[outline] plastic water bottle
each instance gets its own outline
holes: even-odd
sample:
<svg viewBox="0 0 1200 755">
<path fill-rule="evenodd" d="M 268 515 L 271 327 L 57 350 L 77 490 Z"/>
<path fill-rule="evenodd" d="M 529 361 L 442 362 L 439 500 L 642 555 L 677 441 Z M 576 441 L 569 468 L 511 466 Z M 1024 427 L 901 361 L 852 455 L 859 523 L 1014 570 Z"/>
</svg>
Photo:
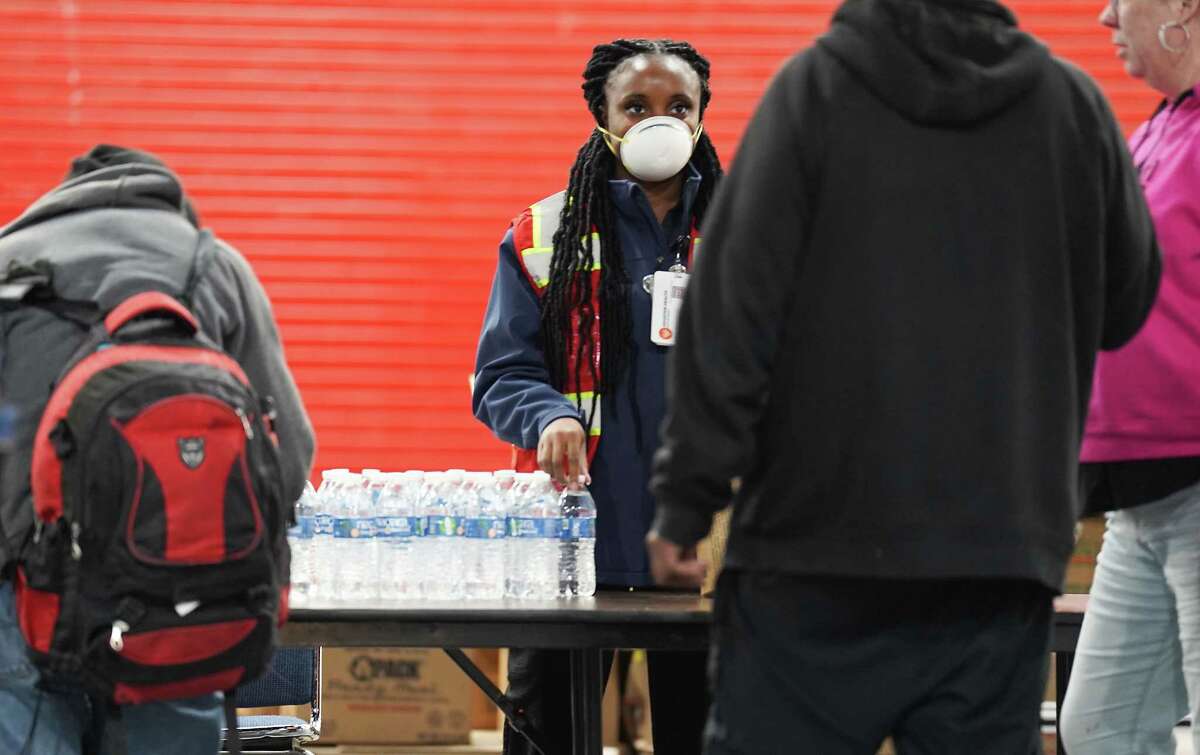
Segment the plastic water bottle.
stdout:
<svg viewBox="0 0 1200 755">
<path fill-rule="evenodd" d="M 465 470 L 449 470 L 441 475 L 437 485 L 427 487 L 428 492 L 423 510 L 427 520 L 426 536 L 428 553 L 426 577 L 422 586 L 422 595 L 428 598 L 446 600 L 458 599 L 462 597 L 463 554 L 462 550 L 461 514 L 457 504 L 458 494 L 465 474 Z"/>
<path fill-rule="evenodd" d="M 366 549 L 369 553 L 370 572 L 368 576 L 366 594 L 360 598 L 380 598 L 383 594 L 382 561 L 384 557 L 380 535 L 381 516 L 379 505 L 387 480 L 387 475 L 377 468 L 364 468 L 361 473 L 361 481 L 368 511 L 360 516 L 368 516 L 371 520 L 370 526 L 371 542 Z"/>
<path fill-rule="evenodd" d="M 497 480 L 491 473 L 482 472 L 471 474 L 474 483 L 467 495 L 464 531 L 467 543 L 465 587 L 467 599 L 498 599 L 504 596 L 505 570 L 505 547 L 507 503 L 503 491 L 498 488 Z"/>
<path fill-rule="evenodd" d="M 469 597 L 468 582 L 479 559 L 479 553 L 482 542 L 480 537 L 468 537 L 467 527 L 470 519 L 475 518 L 478 511 L 478 499 L 480 479 L 478 473 L 468 472 L 464 470 L 450 470 L 451 474 L 461 472 L 461 481 L 448 499 L 451 516 L 457 520 L 458 541 L 452 547 L 455 551 L 450 568 L 455 575 L 461 591 L 460 597 Z"/>
<path fill-rule="evenodd" d="M 508 513 L 507 517 L 508 535 L 506 539 L 506 596 L 514 598 L 528 598 L 532 596 L 531 575 L 535 557 L 536 539 L 539 535 L 536 522 L 531 513 L 531 497 L 530 490 L 534 477 L 534 473 L 517 473 L 508 494 Z"/>
<path fill-rule="evenodd" d="M 394 601 L 416 594 L 416 588 L 413 552 L 418 547 L 415 541 L 424 535 L 417 507 L 418 499 L 413 488 L 420 484 L 421 472 L 416 472 L 414 477 L 413 473 L 393 473 L 385 476 L 383 488 L 377 505 L 376 534 L 378 545 L 380 596 L 383 600 Z"/>
<path fill-rule="evenodd" d="M 546 472 L 539 471 L 529 475 L 527 483 L 518 490 L 521 502 L 516 526 L 522 543 L 517 550 L 515 571 L 519 597 L 543 600 L 556 598 L 558 590 L 559 535 L 562 521 L 559 513 L 558 500 L 550 477 Z"/>
<path fill-rule="evenodd" d="M 559 496 L 559 507 L 563 521 L 561 531 L 559 567 L 559 588 L 558 593 L 560 597 L 589 597 L 595 594 L 595 532 L 596 508 L 594 500 L 581 481 L 567 486 Z"/>
<path fill-rule="evenodd" d="M 347 602 L 349 597 L 346 591 L 350 577 L 349 570 L 353 552 L 348 549 L 354 544 L 349 542 L 352 526 L 349 499 L 351 485 L 358 479 L 356 475 L 348 471 L 337 473 L 328 488 L 327 499 L 327 510 L 332 519 L 330 554 L 329 562 L 330 578 L 329 600 L 336 602 Z"/>
<path fill-rule="evenodd" d="M 377 504 L 383 492 L 387 477 L 381 470 L 373 468 L 364 468 L 361 473 L 372 504 Z"/>
<path fill-rule="evenodd" d="M 340 493 L 334 513 L 334 555 L 336 559 L 335 599 L 344 602 L 362 604 L 374 597 L 376 590 L 377 560 L 374 515 L 370 502 L 370 494 L 363 477 L 359 475 L 348 474 L 339 488 Z"/>
<path fill-rule="evenodd" d="M 431 515 L 435 510 L 436 490 L 442 485 L 443 472 L 424 472 L 420 487 L 416 494 L 418 515 L 422 524 L 422 536 L 419 541 L 415 541 L 411 555 L 416 568 L 411 578 L 416 587 L 415 594 L 420 597 L 431 598 L 433 594 L 436 534 L 431 525 Z M 445 513 L 440 509 L 436 509 L 438 517 Z"/>
<path fill-rule="evenodd" d="M 395 563 L 403 584 L 402 597 L 415 597 L 419 595 L 419 577 L 423 562 L 424 544 L 427 527 L 421 508 L 421 494 L 425 473 L 418 470 L 410 470 L 400 474 L 400 516 L 407 518 L 409 539 L 407 547 L 401 549 L 397 555 Z"/>
<path fill-rule="evenodd" d="M 380 598 L 385 601 L 397 600 L 401 597 L 405 586 L 403 573 L 399 570 L 397 562 L 402 552 L 408 545 L 407 521 L 401 521 L 401 483 L 399 475 L 389 475 L 383 477 L 381 484 L 382 489 L 375 505 L 375 524 L 379 594 Z"/>
<path fill-rule="evenodd" d="M 324 470 L 322 474 L 322 481 L 316 495 L 316 510 L 314 514 L 314 536 L 311 550 L 314 576 L 313 581 L 313 598 L 318 601 L 327 601 L 333 598 L 334 567 L 336 563 L 333 538 L 333 519 L 334 507 L 337 496 L 336 488 L 340 485 L 340 476 L 350 471 L 344 468 Z"/>
<path fill-rule="evenodd" d="M 315 593 L 314 571 L 315 561 L 313 550 L 314 538 L 315 513 L 317 508 L 316 493 L 310 482 L 306 481 L 304 490 L 295 505 L 295 524 L 289 528 L 287 535 L 291 555 L 290 572 L 290 604 L 295 607 L 304 607 L 310 603 Z"/>
<path fill-rule="evenodd" d="M 370 474 L 364 474 L 360 477 L 359 484 L 351 497 L 354 529 L 352 535 L 356 542 L 355 548 L 357 555 L 356 566 L 362 575 L 352 586 L 351 596 L 357 601 L 366 602 L 379 598 L 379 555 L 376 525 L 377 508 L 374 496 L 382 490 L 382 476 L 378 470 L 371 470 Z"/>
</svg>

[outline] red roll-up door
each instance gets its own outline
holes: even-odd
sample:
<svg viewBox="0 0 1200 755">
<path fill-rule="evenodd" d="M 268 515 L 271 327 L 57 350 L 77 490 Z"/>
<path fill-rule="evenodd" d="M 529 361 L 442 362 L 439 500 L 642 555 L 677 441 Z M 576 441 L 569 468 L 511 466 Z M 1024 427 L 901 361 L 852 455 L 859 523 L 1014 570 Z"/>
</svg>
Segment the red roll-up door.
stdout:
<svg viewBox="0 0 1200 755">
<path fill-rule="evenodd" d="M 673 37 L 692 41 L 714 64 L 708 130 L 726 161 L 767 79 L 785 58 L 824 29 L 834 3 L 791 0 L 745 2 L 608 0 L 600 4 L 565 0 L 428 0 L 420 2 L 369 0 L 5 0 L 0 6 L 0 222 L 5 222 L 62 177 L 71 156 L 100 141 L 138 146 L 159 153 L 182 175 L 204 219 L 251 260 L 273 300 L 291 363 L 319 434 L 318 467 L 497 468 L 509 454 L 469 413 L 468 377 L 499 241 L 510 218 L 532 201 L 561 188 L 576 150 L 591 127 L 579 89 L 579 74 L 593 44 L 622 36 Z M 1028 27 L 1101 80 L 1127 130 L 1148 112 L 1156 99 L 1120 71 L 1103 30 L 1094 22 L 1103 2 L 1027 0 L 1011 5 Z"/>
</svg>

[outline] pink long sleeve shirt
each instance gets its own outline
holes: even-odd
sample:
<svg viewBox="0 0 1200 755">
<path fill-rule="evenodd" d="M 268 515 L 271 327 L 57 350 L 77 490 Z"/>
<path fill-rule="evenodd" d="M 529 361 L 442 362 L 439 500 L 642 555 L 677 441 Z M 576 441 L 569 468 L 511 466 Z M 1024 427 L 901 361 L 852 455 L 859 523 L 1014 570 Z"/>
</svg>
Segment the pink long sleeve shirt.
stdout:
<svg viewBox="0 0 1200 755">
<path fill-rule="evenodd" d="M 1165 106 L 1133 134 L 1130 143 L 1161 248 L 1163 267 L 1159 295 L 1145 325 L 1132 341 L 1116 351 L 1100 353 L 1096 366 L 1093 391 L 1081 454 L 1082 461 L 1091 462 L 1200 456 L 1200 86 Z"/>
</svg>

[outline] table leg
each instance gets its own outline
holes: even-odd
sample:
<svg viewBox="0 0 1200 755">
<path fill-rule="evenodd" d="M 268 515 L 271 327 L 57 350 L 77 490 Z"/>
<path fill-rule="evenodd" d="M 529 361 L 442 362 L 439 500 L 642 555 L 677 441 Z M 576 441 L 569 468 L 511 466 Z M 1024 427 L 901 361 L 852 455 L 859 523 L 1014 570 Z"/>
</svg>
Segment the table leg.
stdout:
<svg viewBox="0 0 1200 755">
<path fill-rule="evenodd" d="M 601 707 L 603 687 L 602 651 L 598 649 L 571 649 L 570 654 L 572 721 L 572 755 L 602 755 Z"/>
<path fill-rule="evenodd" d="M 1055 653 L 1055 677 L 1056 699 L 1056 728 L 1057 750 L 1058 755 L 1067 755 L 1062 743 L 1061 726 L 1062 708 L 1073 665 L 1074 653 L 1060 651 Z"/>
<path fill-rule="evenodd" d="M 444 648 L 444 652 L 459 666 L 476 685 L 505 715 L 506 725 L 511 727 L 528 741 L 539 754 L 548 755 L 549 750 L 540 731 L 529 722 L 522 711 L 516 707 L 510 699 L 500 691 L 482 671 L 459 648 Z"/>
</svg>

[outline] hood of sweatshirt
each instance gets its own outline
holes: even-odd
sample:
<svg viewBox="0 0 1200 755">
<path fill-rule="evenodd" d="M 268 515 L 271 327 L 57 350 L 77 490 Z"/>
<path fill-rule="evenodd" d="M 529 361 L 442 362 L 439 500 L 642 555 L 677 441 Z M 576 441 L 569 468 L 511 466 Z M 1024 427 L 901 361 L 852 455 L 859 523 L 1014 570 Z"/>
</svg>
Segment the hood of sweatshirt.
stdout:
<svg viewBox="0 0 1200 755">
<path fill-rule="evenodd" d="M 158 159 L 149 153 L 107 145 L 99 145 L 88 153 L 74 160 L 71 171 L 66 180 L 34 202 L 16 219 L 0 230 L 0 237 L 64 214 L 92 209 L 112 207 L 157 209 L 178 213 L 198 227 L 198 219 L 178 177 Z"/>
<path fill-rule="evenodd" d="M 934 126 L 966 125 L 993 117 L 1018 100 L 1038 82 L 1050 53 L 1040 42 L 1017 28 L 1014 16 L 1001 4 L 987 0 L 847 0 L 835 13 L 830 31 L 816 43 L 840 61 L 880 100 L 912 122 Z"/>
</svg>

